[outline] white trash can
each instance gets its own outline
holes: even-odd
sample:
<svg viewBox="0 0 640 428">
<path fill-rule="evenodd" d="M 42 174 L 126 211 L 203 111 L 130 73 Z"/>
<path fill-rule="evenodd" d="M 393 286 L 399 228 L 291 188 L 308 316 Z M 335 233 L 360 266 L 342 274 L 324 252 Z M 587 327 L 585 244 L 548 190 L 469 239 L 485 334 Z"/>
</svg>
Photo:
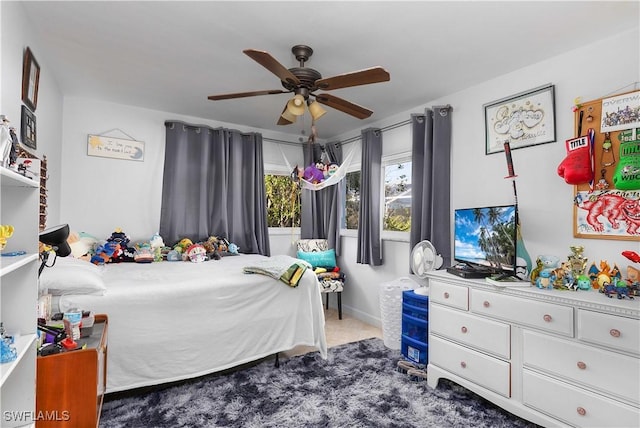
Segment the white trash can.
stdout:
<svg viewBox="0 0 640 428">
<path fill-rule="evenodd" d="M 383 340 L 384 344 L 387 348 L 399 350 L 401 347 L 402 321 L 402 292 L 408 290 L 412 290 L 421 286 L 409 277 L 402 277 L 393 281 L 380 284 L 380 292 L 379 296 L 382 326 Z"/>
</svg>

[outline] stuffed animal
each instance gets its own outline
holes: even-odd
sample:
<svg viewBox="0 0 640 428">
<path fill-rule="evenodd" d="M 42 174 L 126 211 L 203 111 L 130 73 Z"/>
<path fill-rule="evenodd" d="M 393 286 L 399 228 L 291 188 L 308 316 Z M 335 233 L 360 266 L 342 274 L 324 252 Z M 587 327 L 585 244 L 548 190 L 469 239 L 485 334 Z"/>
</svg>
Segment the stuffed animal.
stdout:
<svg viewBox="0 0 640 428">
<path fill-rule="evenodd" d="M 203 245 L 199 244 L 192 244 L 186 251 L 187 256 L 191 262 L 195 263 L 204 262 L 207 258 L 206 254 L 206 250 Z"/>
<path fill-rule="evenodd" d="M 124 262 L 133 262 L 134 260 L 130 255 L 135 252 L 135 249 L 129 247 L 130 243 L 129 237 L 118 226 L 107 240 L 107 242 L 113 242 L 119 245 L 119 247 L 116 251 L 111 257 L 111 261 L 115 263 Z"/>
<path fill-rule="evenodd" d="M 82 260 L 90 261 L 93 250 L 95 245 L 98 241 L 97 239 L 85 233 L 72 231 L 68 237 L 67 242 L 71 249 L 71 255 L 75 258 L 84 259 Z"/>
<path fill-rule="evenodd" d="M 305 180 L 314 184 L 320 183 L 324 179 L 324 175 L 322 171 L 318 168 L 316 164 L 312 164 L 305 168 L 303 176 Z"/>
<path fill-rule="evenodd" d="M 151 249 L 154 256 L 154 262 L 163 261 L 163 256 L 162 251 L 164 247 L 164 242 L 161 236 L 157 233 L 151 237 L 150 244 Z"/>
<path fill-rule="evenodd" d="M 103 244 L 98 246 L 96 249 L 95 254 L 91 257 L 90 262 L 97 265 L 103 265 L 112 261 L 112 257 L 116 251 L 120 250 L 120 247 L 118 243 L 112 241 L 108 241 Z"/>
<path fill-rule="evenodd" d="M 134 258 L 136 263 L 150 263 L 154 261 L 154 256 L 151 247 L 150 243 L 146 242 L 141 243 L 137 243 L 135 247 L 136 249 Z"/>
</svg>

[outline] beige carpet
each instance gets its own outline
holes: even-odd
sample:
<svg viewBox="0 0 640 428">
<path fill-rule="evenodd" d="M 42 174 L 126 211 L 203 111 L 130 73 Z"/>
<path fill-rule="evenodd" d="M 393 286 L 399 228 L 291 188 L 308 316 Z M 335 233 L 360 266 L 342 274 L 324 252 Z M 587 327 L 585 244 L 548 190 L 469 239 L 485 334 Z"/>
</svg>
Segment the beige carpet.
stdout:
<svg viewBox="0 0 640 428">
<path fill-rule="evenodd" d="M 378 327 L 367 324 L 357 319 L 350 317 L 343 313 L 343 319 L 339 320 L 337 309 L 328 308 L 325 312 L 325 331 L 327 342 L 329 348 L 339 345 L 375 337 L 382 338 L 382 330 Z M 316 350 L 315 348 L 304 346 L 300 346 L 282 354 L 285 358 L 297 355 L 301 355 Z"/>
</svg>

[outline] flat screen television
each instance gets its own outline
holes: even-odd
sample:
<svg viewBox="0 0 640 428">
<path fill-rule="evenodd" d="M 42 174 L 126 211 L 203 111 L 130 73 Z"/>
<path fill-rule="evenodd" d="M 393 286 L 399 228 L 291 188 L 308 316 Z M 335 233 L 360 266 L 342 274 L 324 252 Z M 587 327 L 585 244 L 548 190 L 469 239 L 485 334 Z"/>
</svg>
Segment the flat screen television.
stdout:
<svg viewBox="0 0 640 428">
<path fill-rule="evenodd" d="M 466 276 L 479 277 L 497 274 L 514 275 L 516 263 L 517 225 L 517 205 L 488 206 L 472 208 L 456 209 L 454 213 L 454 259 L 459 264 L 455 266 L 470 274 L 461 276 Z"/>
</svg>

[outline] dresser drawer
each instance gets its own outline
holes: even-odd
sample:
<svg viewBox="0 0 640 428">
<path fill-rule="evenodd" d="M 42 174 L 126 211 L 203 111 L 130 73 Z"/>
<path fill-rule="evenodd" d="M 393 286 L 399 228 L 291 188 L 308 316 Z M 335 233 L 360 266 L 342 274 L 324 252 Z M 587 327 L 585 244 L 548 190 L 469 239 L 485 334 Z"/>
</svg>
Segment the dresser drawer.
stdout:
<svg viewBox="0 0 640 428">
<path fill-rule="evenodd" d="M 521 324 L 567 336 L 572 338 L 574 334 L 573 307 L 554 304 L 532 300 L 509 296 L 477 289 L 471 289 L 470 306 L 472 312 L 500 319 L 517 324 Z"/>
<path fill-rule="evenodd" d="M 596 394 L 574 387 L 570 385 L 525 369 L 523 373 L 523 403 L 527 405 L 564 421 L 569 424 L 582 427 L 638 427 L 639 421 L 638 409 L 606 398 L 604 394 Z"/>
<path fill-rule="evenodd" d="M 447 337 L 462 343 L 497 355 L 506 359 L 510 359 L 510 325 L 472 315 L 439 305 L 433 305 L 429 314 L 429 321 L 431 328 L 431 332 Z"/>
<path fill-rule="evenodd" d="M 583 345 L 577 342 L 573 342 L 525 330 L 523 334 L 524 339 L 523 354 L 524 365 L 601 390 L 606 397 L 617 397 L 635 402 L 640 404 L 640 360 L 627 356 Z"/>
<path fill-rule="evenodd" d="M 510 364 L 506 362 L 479 352 L 477 352 L 465 347 L 457 345 L 435 336 L 429 336 L 429 362 L 472 382 L 506 397 L 510 397 Z"/>
<path fill-rule="evenodd" d="M 464 286 L 459 286 L 435 280 L 430 280 L 429 283 L 430 290 L 429 297 L 429 301 L 446 305 L 465 310 L 468 310 L 468 287 Z"/>
<path fill-rule="evenodd" d="M 640 320 L 601 313 L 582 309 L 578 309 L 578 332 L 577 337 L 581 340 L 632 353 L 637 355 L 640 354 Z"/>
</svg>

